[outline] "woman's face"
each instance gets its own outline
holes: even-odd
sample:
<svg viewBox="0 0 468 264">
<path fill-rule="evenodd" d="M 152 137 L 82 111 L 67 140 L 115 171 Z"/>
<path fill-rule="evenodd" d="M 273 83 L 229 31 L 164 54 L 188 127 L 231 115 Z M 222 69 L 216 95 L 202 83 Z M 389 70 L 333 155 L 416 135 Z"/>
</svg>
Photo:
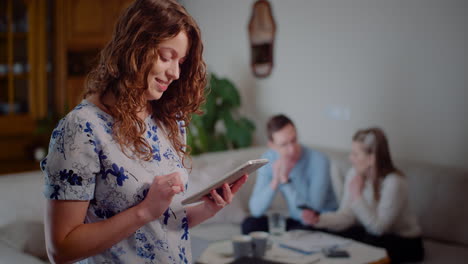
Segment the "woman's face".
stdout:
<svg viewBox="0 0 468 264">
<path fill-rule="evenodd" d="M 349 157 L 353 167 L 355 168 L 358 173 L 363 173 L 365 172 L 374 165 L 374 161 L 373 156 L 372 154 L 368 154 L 364 151 L 364 147 L 363 143 L 355 141 L 353 141 L 351 151 Z"/>
<path fill-rule="evenodd" d="M 178 35 L 171 39 L 161 42 L 157 50 L 157 58 L 153 63 L 152 67 L 148 75 L 148 88 L 145 94 L 148 100 L 158 100 L 168 88 L 172 81 L 177 80 L 180 75 L 180 67 L 186 58 L 188 50 L 188 38 L 185 32 L 181 31 Z"/>
</svg>

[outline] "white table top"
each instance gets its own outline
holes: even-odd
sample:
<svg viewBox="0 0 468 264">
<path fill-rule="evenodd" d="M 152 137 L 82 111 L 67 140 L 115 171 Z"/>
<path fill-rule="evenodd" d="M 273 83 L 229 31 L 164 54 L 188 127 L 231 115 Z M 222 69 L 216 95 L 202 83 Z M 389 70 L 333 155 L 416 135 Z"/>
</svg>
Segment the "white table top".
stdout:
<svg viewBox="0 0 468 264">
<path fill-rule="evenodd" d="M 370 263 L 385 260 L 387 256 L 385 249 L 379 248 L 348 239 L 342 238 L 321 232 L 315 232 L 303 230 L 296 230 L 286 233 L 279 237 L 270 237 L 271 245 L 265 255 L 265 259 L 286 263 L 309 264 L 315 263 L 319 264 Z M 202 254 L 197 262 L 202 263 L 210 264 L 214 263 L 219 264 L 229 263 L 234 260 L 232 243 L 229 239 L 212 243 L 208 247 Z M 319 250 L 315 250 L 321 247 L 328 247 L 331 242 L 336 243 L 335 248 L 345 249 L 350 254 L 350 258 L 328 258 Z M 314 247 L 314 253 L 306 255 L 280 246 L 285 244 L 291 245 L 299 241 L 307 241 L 308 247 Z M 286 241 L 292 241 L 290 244 Z"/>
</svg>

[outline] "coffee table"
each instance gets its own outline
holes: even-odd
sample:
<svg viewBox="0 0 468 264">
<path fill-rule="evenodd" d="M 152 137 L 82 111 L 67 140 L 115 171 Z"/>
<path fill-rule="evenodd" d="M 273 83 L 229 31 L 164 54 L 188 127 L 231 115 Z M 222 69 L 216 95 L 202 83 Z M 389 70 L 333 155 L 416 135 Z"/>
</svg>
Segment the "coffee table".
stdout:
<svg viewBox="0 0 468 264">
<path fill-rule="evenodd" d="M 342 238 L 322 232 L 301 230 L 296 230 L 286 233 L 281 236 L 272 236 L 270 245 L 265 255 L 265 259 L 284 263 L 299 264 L 310 264 L 314 263 L 321 264 L 347 264 L 358 263 L 389 264 L 390 262 L 385 249 L 380 248 L 358 242 L 353 240 Z M 310 237 L 311 240 L 307 243 L 314 244 L 316 242 L 315 238 L 320 237 L 325 241 L 336 241 L 340 240 L 341 242 L 333 247 L 337 248 L 344 249 L 350 254 L 350 258 L 327 258 L 321 250 L 316 250 L 312 253 L 304 254 L 284 247 L 284 245 L 288 245 L 287 240 L 291 241 L 299 235 L 302 239 Z M 226 264 L 234 261 L 232 243 L 229 239 L 210 243 L 197 259 L 197 263 L 210 264 L 214 263 L 219 264 Z"/>
</svg>

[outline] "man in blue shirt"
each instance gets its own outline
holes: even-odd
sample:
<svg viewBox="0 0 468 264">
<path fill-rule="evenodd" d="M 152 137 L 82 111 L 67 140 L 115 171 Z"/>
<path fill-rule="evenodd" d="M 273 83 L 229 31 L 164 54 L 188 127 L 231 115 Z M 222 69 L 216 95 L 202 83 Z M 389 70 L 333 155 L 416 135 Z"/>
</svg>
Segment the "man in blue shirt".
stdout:
<svg viewBox="0 0 468 264">
<path fill-rule="evenodd" d="M 263 158 L 269 159 L 270 163 L 259 169 L 256 183 L 249 202 L 249 206 L 252 216 L 245 219 L 242 225 L 242 233 L 247 234 L 253 231 L 268 231 L 268 218 L 264 215 L 270 206 L 276 194 L 280 191 L 286 200 L 289 211 L 289 217 L 286 223 L 286 230 L 301 228 L 312 229 L 309 219 L 315 219 L 320 212 L 336 210 L 337 204 L 331 183 L 329 159 L 322 153 L 299 144 L 295 126 L 291 120 L 284 115 L 276 115 L 271 118 L 267 124 L 268 142 L 269 150 L 263 154 Z"/>
</svg>

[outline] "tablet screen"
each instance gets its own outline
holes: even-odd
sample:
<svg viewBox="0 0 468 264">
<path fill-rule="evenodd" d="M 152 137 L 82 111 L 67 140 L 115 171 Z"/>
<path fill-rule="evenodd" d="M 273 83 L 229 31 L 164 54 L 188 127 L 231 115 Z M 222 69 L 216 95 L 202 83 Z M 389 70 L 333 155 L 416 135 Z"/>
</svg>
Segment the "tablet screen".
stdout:
<svg viewBox="0 0 468 264">
<path fill-rule="evenodd" d="M 255 160 L 250 160 L 233 170 L 227 173 L 217 181 L 202 189 L 198 191 L 194 194 L 187 198 L 182 201 L 182 205 L 185 205 L 201 201 L 203 196 L 208 195 L 212 189 L 216 189 L 220 187 L 225 183 L 231 184 L 246 174 L 250 174 L 255 171 L 269 162 L 269 159 L 257 159 Z"/>
</svg>

